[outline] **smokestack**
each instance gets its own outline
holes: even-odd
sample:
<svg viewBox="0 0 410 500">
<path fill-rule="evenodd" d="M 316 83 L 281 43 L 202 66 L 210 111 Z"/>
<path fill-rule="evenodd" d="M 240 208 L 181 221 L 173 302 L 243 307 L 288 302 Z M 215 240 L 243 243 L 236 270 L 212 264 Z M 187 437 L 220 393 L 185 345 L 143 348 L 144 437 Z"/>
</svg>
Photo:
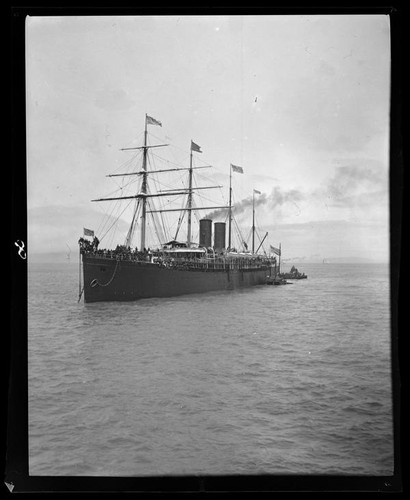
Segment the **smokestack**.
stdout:
<svg viewBox="0 0 410 500">
<path fill-rule="evenodd" d="M 225 249 L 225 241 L 226 227 L 226 223 L 224 222 L 218 222 L 214 223 L 214 248 L 216 251 L 220 251 Z"/>
<path fill-rule="evenodd" d="M 202 219 L 198 222 L 200 222 L 199 241 L 199 245 L 202 247 L 207 247 L 205 248 L 211 247 L 212 243 L 212 220 L 210 219 Z"/>
</svg>

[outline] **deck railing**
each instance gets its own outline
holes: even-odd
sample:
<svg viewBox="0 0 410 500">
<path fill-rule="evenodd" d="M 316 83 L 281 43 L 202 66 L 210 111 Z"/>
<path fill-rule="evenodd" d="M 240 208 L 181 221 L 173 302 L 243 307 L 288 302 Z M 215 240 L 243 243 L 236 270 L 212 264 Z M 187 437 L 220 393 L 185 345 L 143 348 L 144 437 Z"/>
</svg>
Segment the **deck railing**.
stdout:
<svg viewBox="0 0 410 500">
<path fill-rule="evenodd" d="M 252 257 L 226 257 L 194 258 L 172 257 L 163 253 L 123 252 L 119 252 L 107 250 L 92 251 L 84 252 L 87 257 L 92 258 L 131 262 L 134 262 L 139 265 L 155 265 L 161 267 L 171 268 L 185 270 L 217 271 L 238 270 L 246 271 L 268 269 L 274 266 L 274 260 L 269 258 L 260 256 Z"/>
</svg>

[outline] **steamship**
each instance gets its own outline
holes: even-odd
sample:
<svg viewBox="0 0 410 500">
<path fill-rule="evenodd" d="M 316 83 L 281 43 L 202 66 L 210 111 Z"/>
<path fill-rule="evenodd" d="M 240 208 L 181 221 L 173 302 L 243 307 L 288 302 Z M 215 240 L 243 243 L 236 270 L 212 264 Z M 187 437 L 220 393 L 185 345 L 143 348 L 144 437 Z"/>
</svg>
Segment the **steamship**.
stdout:
<svg viewBox="0 0 410 500">
<path fill-rule="evenodd" d="M 243 173 L 242 167 L 230 164 L 229 201 L 228 205 L 197 206 L 194 202 L 194 194 L 201 189 L 211 189 L 222 186 L 198 186 L 192 182 L 195 169 L 210 167 L 193 164 L 194 153 L 202 153 L 201 147 L 191 140 L 189 167 L 153 169 L 150 157 L 154 148 L 169 146 L 169 144 L 148 144 L 148 125 L 162 126 L 161 122 L 145 114 L 145 122 L 143 146 L 122 149 L 139 153 L 142 165 L 141 169 L 107 176 L 137 179 L 135 190 L 130 196 L 109 197 L 92 200 L 96 202 L 115 201 L 121 203 L 127 200 L 134 205 L 129 228 L 124 243 L 111 250 L 99 248 L 101 244 L 93 230 L 84 228 L 84 235 L 79 240 L 79 301 L 84 293 L 85 303 L 108 301 L 131 301 L 145 298 L 166 297 L 221 290 L 231 290 L 263 284 L 278 273 L 275 255 L 259 252 L 268 233 L 267 232 L 255 251 L 255 191 L 253 195 L 252 249 L 242 240 L 240 248 L 232 248 L 232 233 L 235 207 L 232 203 L 232 172 Z M 154 225 L 162 218 L 164 212 L 178 212 L 180 214 L 174 238 L 160 241 L 157 249 L 147 248 L 146 236 L 148 217 L 152 217 Z M 151 188 L 154 183 L 157 187 L 163 184 L 152 181 L 158 175 L 177 172 L 180 176 L 183 170 L 188 174 L 181 189 L 158 189 L 154 193 Z M 225 221 L 214 221 L 208 215 L 199 220 L 199 242 L 194 242 L 192 236 L 192 215 L 205 210 L 206 215 L 210 209 L 225 215 Z M 153 204 L 154 198 L 158 201 L 173 199 L 183 200 L 177 208 L 170 208 L 166 205 L 158 208 Z M 186 239 L 178 238 L 179 229 L 186 216 Z M 139 248 L 131 246 L 137 225 L 140 233 Z"/>
</svg>

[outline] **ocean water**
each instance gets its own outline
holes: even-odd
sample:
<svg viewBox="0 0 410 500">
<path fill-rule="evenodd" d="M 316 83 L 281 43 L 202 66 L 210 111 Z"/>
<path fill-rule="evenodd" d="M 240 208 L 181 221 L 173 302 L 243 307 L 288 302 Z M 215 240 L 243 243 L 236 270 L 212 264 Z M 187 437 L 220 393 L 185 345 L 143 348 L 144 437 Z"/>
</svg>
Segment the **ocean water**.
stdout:
<svg viewBox="0 0 410 500">
<path fill-rule="evenodd" d="M 29 264 L 29 318 L 28 341 L 29 379 L 29 475 L 94 476 L 219 475 L 232 474 L 312 474 L 389 475 L 393 473 L 393 433 L 392 429 L 389 273 L 387 265 L 360 264 L 303 264 L 296 266 L 309 277 L 286 286 L 260 286 L 238 291 L 218 292 L 164 299 L 147 299 L 132 303 L 78 303 L 78 264 L 64 262 L 57 264 Z"/>
</svg>

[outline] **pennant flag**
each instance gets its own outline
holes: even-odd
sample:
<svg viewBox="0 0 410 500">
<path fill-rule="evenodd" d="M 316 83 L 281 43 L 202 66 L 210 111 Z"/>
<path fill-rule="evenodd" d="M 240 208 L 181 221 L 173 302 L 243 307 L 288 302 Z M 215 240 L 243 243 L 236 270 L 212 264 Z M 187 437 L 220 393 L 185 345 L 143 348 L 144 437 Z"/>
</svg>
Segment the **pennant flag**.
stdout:
<svg viewBox="0 0 410 500">
<path fill-rule="evenodd" d="M 277 248 L 272 246 L 271 244 L 270 247 L 271 251 L 277 255 L 281 256 L 279 255 L 281 255 L 281 250 Z"/>
<path fill-rule="evenodd" d="M 161 126 L 162 128 L 162 123 L 159 121 L 147 115 L 146 116 L 146 121 L 147 125 L 154 125 Z"/>
<path fill-rule="evenodd" d="M 94 237 L 94 231 L 92 230 L 86 229 L 88 228 L 83 228 L 84 230 L 84 236 L 87 236 Z"/>
<path fill-rule="evenodd" d="M 233 165 L 232 163 L 231 165 L 232 171 L 235 172 L 243 174 L 244 173 L 242 167 Z"/>
<path fill-rule="evenodd" d="M 199 145 L 198 145 L 191 140 L 191 151 L 195 151 L 201 153 L 202 153 L 202 152 Z"/>
<path fill-rule="evenodd" d="M 261 192 L 255 189 L 253 190 L 255 194 L 259 194 L 260 196 Z"/>
</svg>

